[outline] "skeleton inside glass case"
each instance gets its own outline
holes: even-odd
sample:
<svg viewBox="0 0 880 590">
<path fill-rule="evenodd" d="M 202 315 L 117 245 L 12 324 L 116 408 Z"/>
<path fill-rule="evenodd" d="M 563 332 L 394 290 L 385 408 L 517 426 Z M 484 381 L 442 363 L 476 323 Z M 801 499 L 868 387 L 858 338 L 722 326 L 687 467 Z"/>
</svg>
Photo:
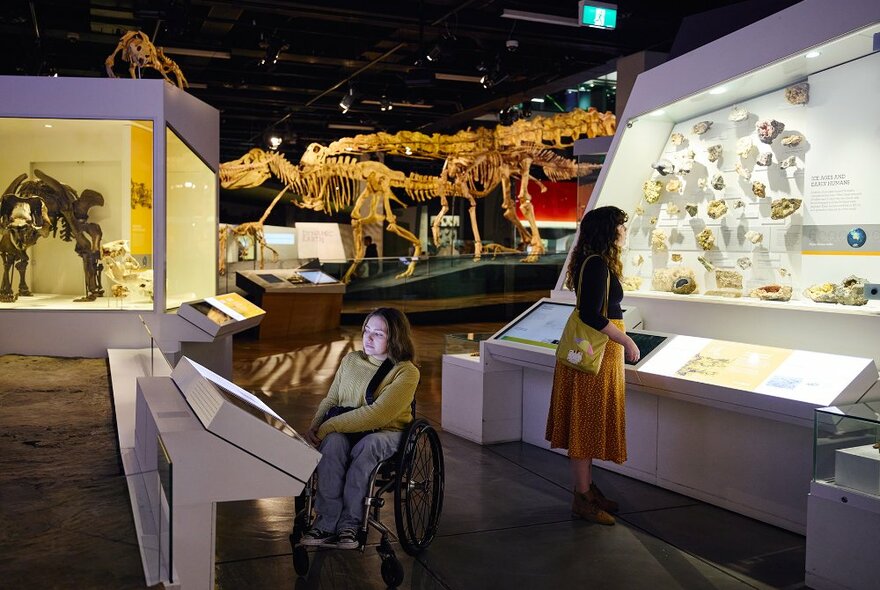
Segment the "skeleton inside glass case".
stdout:
<svg viewBox="0 0 880 590">
<path fill-rule="evenodd" d="M 20 296 L 31 296 L 31 291 L 26 282 L 26 273 L 29 261 L 27 250 L 37 243 L 38 239 L 56 236 L 60 230 L 60 238 L 67 242 L 74 242 L 75 253 L 82 258 L 84 277 L 85 295 L 74 301 L 93 301 L 104 293 L 101 283 L 99 259 L 102 231 L 99 225 L 89 221 L 89 212 L 92 207 L 104 205 L 104 197 L 99 193 L 88 188 L 78 195 L 73 189 L 39 170 L 34 170 L 37 180 L 29 179 L 27 174 L 22 174 L 15 178 L 0 198 L 0 254 L 3 260 L 3 279 L 0 288 L 0 302 L 13 302 Z M 12 289 L 13 265 L 18 272 L 20 279 L 17 294 Z"/>
</svg>

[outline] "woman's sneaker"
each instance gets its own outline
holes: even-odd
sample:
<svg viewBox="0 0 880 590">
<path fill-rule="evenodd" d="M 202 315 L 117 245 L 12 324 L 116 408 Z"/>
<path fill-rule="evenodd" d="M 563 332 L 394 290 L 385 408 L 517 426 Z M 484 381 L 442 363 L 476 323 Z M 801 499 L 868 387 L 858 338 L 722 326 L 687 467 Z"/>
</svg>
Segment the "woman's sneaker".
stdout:
<svg viewBox="0 0 880 590">
<path fill-rule="evenodd" d="M 357 538 L 357 531 L 354 529 L 343 529 L 337 534 L 336 547 L 339 549 L 357 549 L 360 545 Z"/>
<path fill-rule="evenodd" d="M 305 546 L 320 546 L 331 547 L 336 545 L 336 535 L 333 533 L 321 530 L 317 528 L 313 527 L 303 534 L 300 540 L 299 544 Z"/>
</svg>

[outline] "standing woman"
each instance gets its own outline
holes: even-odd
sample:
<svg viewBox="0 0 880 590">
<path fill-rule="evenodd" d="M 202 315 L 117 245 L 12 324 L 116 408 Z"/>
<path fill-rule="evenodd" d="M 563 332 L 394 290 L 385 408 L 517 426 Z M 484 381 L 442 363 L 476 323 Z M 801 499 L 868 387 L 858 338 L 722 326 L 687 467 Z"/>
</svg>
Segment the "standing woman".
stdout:
<svg viewBox="0 0 880 590">
<path fill-rule="evenodd" d="M 624 375 L 624 359 L 637 362 L 640 354 L 637 345 L 625 332 L 621 304 L 623 292 L 620 280 L 622 272 L 621 252 L 626 240 L 626 213 L 613 205 L 591 210 L 584 215 L 566 273 L 565 285 L 576 291 L 580 299 L 580 320 L 609 337 L 599 372 L 594 375 L 579 371 L 557 361 L 545 438 L 551 443 L 551 448 L 567 448 L 574 482 L 573 515 L 601 524 L 612 525 L 616 522 L 609 512 L 617 510 L 617 503 L 605 498 L 592 481 L 592 460 L 597 459 L 623 463 L 626 459 Z M 601 315 L 608 288 L 607 317 Z"/>
</svg>

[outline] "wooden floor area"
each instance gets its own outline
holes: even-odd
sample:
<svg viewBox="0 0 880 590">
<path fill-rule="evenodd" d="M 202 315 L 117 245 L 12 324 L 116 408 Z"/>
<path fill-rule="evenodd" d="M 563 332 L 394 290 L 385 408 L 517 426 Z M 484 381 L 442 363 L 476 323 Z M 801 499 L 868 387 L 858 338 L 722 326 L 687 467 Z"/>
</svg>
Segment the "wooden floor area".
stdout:
<svg viewBox="0 0 880 590">
<path fill-rule="evenodd" d="M 325 395 L 343 356 L 352 350 L 361 349 L 360 326 L 343 326 L 337 330 L 304 336 L 264 340 L 235 339 L 233 350 L 233 382 L 258 395 L 300 432 L 306 430 L 317 406 Z M 486 322 L 413 327 L 413 331 L 421 377 L 417 400 L 417 414 L 440 426 L 442 356 L 444 352 L 445 336 L 452 333 L 481 333 L 494 332 L 503 326 L 504 322 Z"/>
</svg>

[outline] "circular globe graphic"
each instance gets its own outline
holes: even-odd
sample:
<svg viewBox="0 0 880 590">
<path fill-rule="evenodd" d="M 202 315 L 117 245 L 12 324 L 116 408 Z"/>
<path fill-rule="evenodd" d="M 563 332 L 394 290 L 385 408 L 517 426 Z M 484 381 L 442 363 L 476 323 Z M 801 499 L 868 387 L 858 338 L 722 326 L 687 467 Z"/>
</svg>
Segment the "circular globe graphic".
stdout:
<svg viewBox="0 0 880 590">
<path fill-rule="evenodd" d="M 855 228 L 850 231 L 847 236 L 847 241 L 849 245 L 853 248 L 859 248 L 863 246 L 866 242 L 866 233 L 863 229 L 859 228 Z"/>
</svg>

